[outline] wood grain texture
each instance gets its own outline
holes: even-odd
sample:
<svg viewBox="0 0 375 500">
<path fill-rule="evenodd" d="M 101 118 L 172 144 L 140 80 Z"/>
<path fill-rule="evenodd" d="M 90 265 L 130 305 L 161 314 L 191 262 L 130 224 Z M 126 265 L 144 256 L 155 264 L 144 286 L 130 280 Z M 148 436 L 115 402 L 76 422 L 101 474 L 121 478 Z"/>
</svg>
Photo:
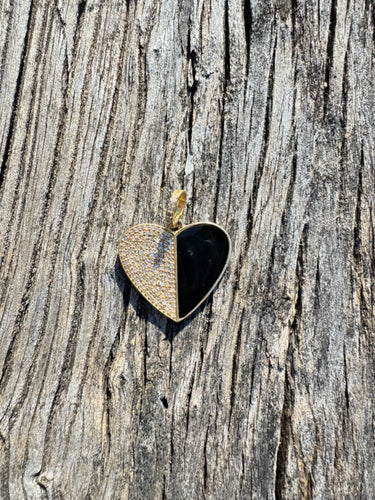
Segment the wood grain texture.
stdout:
<svg viewBox="0 0 375 500">
<path fill-rule="evenodd" d="M 96 0 L 0 0 L 0 262 L 0 499 L 44 498 L 169 499 L 303 499 L 375 498 L 375 319 L 374 159 L 375 155 L 375 5 L 373 1 L 227 0 L 120 0 L 112 3 Z M 124 231 L 135 223 L 162 223 L 172 189 L 183 187 L 190 195 L 185 222 L 208 220 L 221 224 L 232 236 L 233 250 L 230 266 L 214 295 L 190 318 L 177 325 L 158 314 L 132 289 L 119 264 L 116 247 Z"/>
</svg>

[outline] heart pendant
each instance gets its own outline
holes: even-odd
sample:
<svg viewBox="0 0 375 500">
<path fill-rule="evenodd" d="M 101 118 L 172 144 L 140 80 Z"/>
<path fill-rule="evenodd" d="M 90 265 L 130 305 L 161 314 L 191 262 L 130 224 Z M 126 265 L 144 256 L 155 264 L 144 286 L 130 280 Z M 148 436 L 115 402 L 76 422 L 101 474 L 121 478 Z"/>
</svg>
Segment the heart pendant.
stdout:
<svg viewBox="0 0 375 500">
<path fill-rule="evenodd" d="M 172 195 L 167 215 L 168 219 L 165 227 L 154 224 L 141 224 L 131 227 L 124 235 L 119 246 L 119 255 L 123 268 L 130 280 L 140 293 L 158 310 L 173 321 L 178 322 L 190 315 L 207 297 L 213 290 L 223 275 L 228 262 L 230 251 L 230 238 L 226 231 L 216 224 L 207 222 L 200 222 L 182 226 L 180 220 L 186 204 L 186 193 L 182 190 L 176 190 Z"/>
</svg>

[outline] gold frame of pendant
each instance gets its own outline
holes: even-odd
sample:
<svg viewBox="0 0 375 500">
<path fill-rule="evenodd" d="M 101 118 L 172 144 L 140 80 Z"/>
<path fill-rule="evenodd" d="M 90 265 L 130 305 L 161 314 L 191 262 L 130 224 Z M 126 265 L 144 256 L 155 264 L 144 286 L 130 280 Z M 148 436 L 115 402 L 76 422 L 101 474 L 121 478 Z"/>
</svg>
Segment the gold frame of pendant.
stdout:
<svg viewBox="0 0 375 500">
<path fill-rule="evenodd" d="M 185 190 L 180 189 L 173 191 L 171 196 L 167 211 L 167 220 L 165 226 L 151 223 L 149 224 L 138 224 L 128 229 L 124 234 L 119 244 L 119 257 L 123 268 L 129 280 L 141 295 L 157 310 L 168 318 L 177 323 L 185 319 L 193 313 L 207 298 L 211 294 L 218 284 L 227 268 L 231 252 L 231 240 L 227 231 L 217 224 L 212 222 L 195 222 L 190 224 L 182 225 L 180 219 L 185 209 L 187 196 Z M 156 227 L 173 235 L 174 257 L 173 265 L 175 280 L 175 313 L 176 319 L 170 316 L 171 315 L 152 302 L 146 292 L 141 292 L 127 272 L 120 252 L 122 243 L 128 232 L 137 227 L 148 227 Z M 183 317 L 179 317 L 178 282 L 178 274 L 177 239 L 178 235 L 187 229 L 197 225 L 207 225 L 215 226 L 225 233 L 228 243 L 228 253 L 226 261 L 220 274 L 212 286 L 207 293 L 191 311 Z"/>
<path fill-rule="evenodd" d="M 206 221 L 196 222 L 184 225 L 175 230 L 153 223 L 143 223 L 134 225 L 126 231 L 120 241 L 118 251 L 119 258 L 123 269 L 127 277 L 139 294 L 143 296 L 155 309 L 174 322 L 178 323 L 190 316 L 193 312 L 197 310 L 213 291 L 221 280 L 228 266 L 232 248 L 230 236 L 222 227 L 215 223 Z M 165 310 L 154 304 L 154 303 L 146 293 L 141 291 L 126 270 L 126 266 L 122 257 L 122 247 L 123 241 L 128 232 L 137 227 L 146 227 L 148 226 L 157 227 L 158 229 L 163 230 L 173 235 L 174 257 L 173 264 L 175 279 L 175 299 L 176 307 L 175 314 L 176 318 L 171 317 Z M 179 316 L 178 283 L 177 250 L 177 238 L 180 233 L 189 228 L 199 225 L 215 226 L 225 233 L 225 235 L 228 241 L 228 252 L 226 260 L 222 270 L 220 274 L 212 286 L 206 294 L 188 314 L 182 317 Z"/>
</svg>

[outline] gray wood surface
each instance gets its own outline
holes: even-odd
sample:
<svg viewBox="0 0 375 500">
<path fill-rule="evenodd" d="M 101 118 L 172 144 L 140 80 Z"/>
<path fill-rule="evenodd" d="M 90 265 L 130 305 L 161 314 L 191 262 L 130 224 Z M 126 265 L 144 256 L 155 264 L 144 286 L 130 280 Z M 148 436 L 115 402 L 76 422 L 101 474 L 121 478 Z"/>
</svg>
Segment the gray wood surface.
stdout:
<svg viewBox="0 0 375 500">
<path fill-rule="evenodd" d="M 374 291 L 375 31 L 375 2 L 368 0 L 182 0 L 56 1 L 0 0 L 0 442 L 0 499 L 205 499 L 375 499 L 375 350 Z M 216 293 L 190 318 L 177 326 L 153 310 L 128 283 L 117 258 L 117 245 L 125 229 L 138 222 L 162 223 L 172 189 L 184 187 L 189 196 L 185 222 L 208 220 L 221 224 L 232 236 L 233 252 L 229 267 Z"/>
</svg>

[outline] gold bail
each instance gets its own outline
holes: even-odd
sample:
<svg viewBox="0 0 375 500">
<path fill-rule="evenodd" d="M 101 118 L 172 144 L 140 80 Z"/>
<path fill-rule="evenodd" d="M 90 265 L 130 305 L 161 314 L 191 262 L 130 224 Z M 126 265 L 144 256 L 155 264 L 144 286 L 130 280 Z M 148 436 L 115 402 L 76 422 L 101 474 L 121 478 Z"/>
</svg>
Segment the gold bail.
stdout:
<svg viewBox="0 0 375 500">
<path fill-rule="evenodd" d="M 178 189 L 173 192 L 170 200 L 167 215 L 167 225 L 170 229 L 174 230 L 178 229 L 181 225 L 180 219 L 185 209 L 186 203 L 187 194 L 184 190 Z"/>
</svg>

